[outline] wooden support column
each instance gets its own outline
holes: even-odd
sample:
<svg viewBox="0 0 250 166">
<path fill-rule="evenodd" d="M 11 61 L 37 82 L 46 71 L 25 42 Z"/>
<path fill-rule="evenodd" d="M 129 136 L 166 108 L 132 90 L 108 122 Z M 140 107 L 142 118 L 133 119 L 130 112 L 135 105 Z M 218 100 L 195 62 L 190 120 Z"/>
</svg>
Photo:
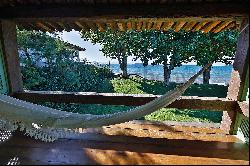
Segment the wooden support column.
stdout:
<svg viewBox="0 0 250 166">
<path fill-rule="evenodd" d="M 242 22 L 241 27 L 240 34 L 238 39 L 237 46 L 236 54 L 233 66 L 233 70 L 231 76 L 227 97 L 230 100 L 237 101 L 241 101 L 242 98 L 244 93 L 245 85 L 246 87 L 247 76 L 249 65 L 249 26 L 249 22 L 248 18 Z M 236 109 L 235 111 L 227 112 L 223 112 L 222 122 L 220 127 L 224 130 L 231 134 L 235 134 L 233 131 L 235 121 L 236 117 Z"/>
<path fill-rule="evenodd" d="M 16 92 L 20 92 L 23 91 L 23 85 L 22 81 L 20 65 L 17 47 L 17 39 L 16 26 L 15 22 L 3 20 L 0 25 L 0 39 L 2 44 L 3 54 L 4 64 L 6 71 L 8 82 L 9 88 L 8 86 L 8 91 L 10 95 Z"/>
</svg>

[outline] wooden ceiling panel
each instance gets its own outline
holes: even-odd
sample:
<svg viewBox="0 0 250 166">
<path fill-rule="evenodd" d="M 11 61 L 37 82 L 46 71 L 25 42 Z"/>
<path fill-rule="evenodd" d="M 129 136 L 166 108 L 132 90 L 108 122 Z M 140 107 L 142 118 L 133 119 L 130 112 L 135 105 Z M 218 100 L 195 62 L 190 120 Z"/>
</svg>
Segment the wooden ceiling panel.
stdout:
<svg viewBox="0 0 250 166">
<path fill-rule="evenodd" d="M 18 22 L 18 25 L 25 27 L 33 28 L 34 30 L 38 30 L 51 32 L 56 31 L 64 31 L 62 30 L 70 31 L 73 29 L 79 31 L 84 30 L 82 31 L 95 30 L 104 31 L 108 29 L 108 28 L 114 31 L 119 31 L 134 30 L 138 31 L 147 30 L 156 30 L 163 31 L 174 30 L 176 33 L 182 30 L 187 32 L 190 31 L 201 31 L 205 33 L 211 32 L 216 33 L 229 29 L 238 29 L 240 22 L 232 19 L 214 19 L 216 20 L 210 19 L 165 19 L 161 18 L 159 19 L 143 18 L 138 19 L 118 19 L 114 20 L 106 19 L 82 19 L 70 21 L 66 21 L 62 22 L 58 20 L 53 22 L 52 20 L 48 21 L 43 20 L 31 22 Z"/>
</svg>

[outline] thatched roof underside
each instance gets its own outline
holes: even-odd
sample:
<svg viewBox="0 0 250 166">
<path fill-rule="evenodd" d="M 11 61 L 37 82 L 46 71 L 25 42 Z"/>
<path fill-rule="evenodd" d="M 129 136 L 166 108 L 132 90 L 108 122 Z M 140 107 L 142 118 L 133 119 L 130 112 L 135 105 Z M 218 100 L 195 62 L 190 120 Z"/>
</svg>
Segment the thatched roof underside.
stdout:
<svg viewBox="0 0 250 166">
<path fill-rule="evenodd" d="M 239 28 L 239 22 L 232 20 L 212 20 L 202 19 L 197 21 L 195 20 L 187 20 L 183 19 L 179 20 L 173 19 L 139 19 L 115 20 L 105 21 L 101 19 L 99 20 L 87 20 L 85 21 L 81 20 L 62 22 L 57 22 L 41 21 L 25 23 L 26 22 L 21 22 L 17 25 L 22 29 L 33 30 L 38 30 L 51 32 L 56 31 L 70 31 L 73 29 L 79 31 L 84 30 L 82 31 L 87 31 L 91 29 L 94 30 L 104 31 L 109 28 L 114 31 L 119 31 L 134 30 L 138 31 L 147 30 L 157 30 L 164 31 L 173 30 L 177 32 L 181 30 L 188 31 L 201 31 L 205 33 L 211 32 L 218 33 L 218 32 L 230 29 L 235 29 Z"/>
<path fill-rule="evenodd" d="M 103 31 L 109 28 L 115 31 L 124 31 L 132 29 L 138 31 L 145 30 L 159 30 L 164 31 L 173 30 L 177 32 L 181 30 L 188 31 L 201 31 L 205 33 L 212 32 L 216 33 L 222 31 L 230 29 L 238 29 L 243 17 L 248 16 L 248 0 L 241 0 L 237 1 L 233 0 L 0 0 L 0 19 L 10 19 L 15 21 L 19 27 L 29 30 L 38 30 L 51 32 L 64 30 L 69 31 L 73 29 L 78 31 L 91 29 Z"/>
</svg>

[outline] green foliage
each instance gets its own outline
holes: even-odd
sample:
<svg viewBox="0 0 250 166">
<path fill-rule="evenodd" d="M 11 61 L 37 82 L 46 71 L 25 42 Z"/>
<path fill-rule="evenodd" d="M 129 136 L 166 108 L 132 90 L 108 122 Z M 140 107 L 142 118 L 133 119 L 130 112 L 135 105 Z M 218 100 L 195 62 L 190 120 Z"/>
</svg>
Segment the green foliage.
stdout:
<svg viewBox="0 0 250 166">
<path fill-rule="evenodd" d="M 168 86 L 166 87 L 162 81 L 153 80 L 149 80 L 137 76 L 133 76 L 128 79 L 120 78 L 116 78 L 112 80 L 111 81 L 114 88 L 114 92 L 120 93 L 133 94 L 139 94 L 137 93 L 144 94 L 149 94 L 162 95 L 171 90 L 175 88 L 178 84 L 179 83 L 172 83 Z M 184 95 L 189 96 L 211 97 L 216 97 L 225 98 L 227 94 L 227 88 L 229 87 L 222 85 L 217 85 L 215 84 L 211 85 L 197 84 L 193 84 L 192 86 L 187 89 Z"/>
<path fill-rule="evenodd" d="M 190 57 L 186 50 L 189 49 L 190 38 L 190 34 L 186 32 L 182 31 L 177 33 L 173 31 L 164 32 L 151 30 L 145 30 L 138 32 L 133 30 L 121 32 L 113 32 L 109 30 L 102 32 L 89 30 L 91 31 L 85 31 L 81 33 L 84 39 L 90 41 L 95 44 L 100 43 L 102 47 L 101 50 L 105 56 L 113 59 L 117 59 L 120 65 L 121 70 L 126 74 L 127 62 L 127 57 L 132 55 L 135 57 L 134 60 L 140 59 L 143 63 L 144 66 L 147 66 L 149 61 L 152 60 L 154 65 L 159 64 L 164 64 L 164 68 L 166 68 L 170 71 L 174 69 L 174 67 L 181 66 L 182 63 L 190 62 Z M 163 76 L 170 77 L 170 72 L 168 72 Z"/>
<path fill-rule="evenodd" d="M 170 121 L 189 122 L 210 122 L 219 123 L 221 122 L 222 112 L 214 112 L 203 110 L 192 110 L 184 109 L 186 110 L 172 109 L 168 109 L 164 108 L 146 116 L 145 117 L 146 120 L 155 121 Z"/>
<path fill-rule="evenodd" d="M 59 39 L 42 32 L 30 31 L 19 31 L 18 29 L 17 33 L 18 49 L 19 49 L 21 62 L 24 85 L 25 88 L 31 90 L 58 91 L 69 91 L 73 92 L 86 91 L 98 91 L 100 92 L 112 90 L 111 84 L 106 84 L 113 75 L 107 67 L 101 67 L 95 66 L 91 64 L 86 61 L 78 62 L 75 60 L 77 55 L 75 50 L 66 45 L 64 42 Z"/>
<path fill-rule="evenodd" d="M 192 40 L 192 45 L 190 50 L 193 54 L 192 59 L 196 61 L 198 66 L 204 66 L 209 62 L 221 62 L 225 64 L 231 64 L 231 63 L 234 58 L 234 57 L 236 50 L 236 45 L 237 41 L 238 33 L 237 31 L 222 31 L 224 32 L 214 33 L 203 33 L 199 32 L 195 33 L 195 35 Z"/>
<path fill-rule="evenodd" d="M 128 79 L 120 78 L 115 78 L 112 82 L 115 92 L 119 93 L 134 94 L 138 93 L 145 94 L 149 94 L 162 95 L 176 87 L 179 84 L 175 83 L 171 83 L 167 88 L 162 81 L 149 80 L 135 76 Z M 211 122 L 220 123 L 222 116 L 222 112 L 214 111 L 196 110 L 192 110 L 168 109 L 164 108 L 155 112 L 144 117 L 144 119 L 148 120 L 161 121 L 186 121 L 207 122 Z M 222 98 L 226 97 L 227 93 L 227 86 L 219 85 L 212 85 L 194 84 L 189 88 L 188 88 L 184 95 L 189 96 L 199 96 L 218 97 Z M 112 110 L 112 106 L 109 107 L 107 106 L 106 110 Z"/>
<path fill-rule="evenodd" d="M 120 78 L 114 78 L 109 69 L 92 65 L 86 61 L 82 62 L 76 62 L 75 59 L 76 56 L 75 51 L 68 47 L 60 40 L 54 36 L 50 36 L 45 33 L 32 31 L 18 31 L 18 42 L 19 50 L 22 55 L 20 56 L 22 67 L 22 71 L 25 89 L 36 90 L 69 91 L 86 91 L 111 92 L 133 94 L 141 93 L 158 94 L 163 94 L 177 86 L 175 82 L 166 87 L 161 81 L 152 81 L 137 77 L 132 77 L 128 79 Z M 203 49 L 207 49 L 206 38 L 200 34 L 199 36 L 189 33 L 177 34 L 173 32 L 166 34 L 154 31 L 137 33 L 133 31 L 128 31 L 130 32 L 113 34 L 109 33 L 104 34 L 91 32 L 82 35 L 88 39 L 95 43 L 100 43 L 104 44 L 102 49 L 106 56 L 117 59 L 117 55 L 127 56 L 134 55 L 139 58 L 147 65 L 148 61 L 152 59 L 157 64 L 162 63 L 162 55 L 168 56 L 168 61 L 174 66 L 181 65 L 180 61 L 184 62 L 192 57 L 195 58 L 201 58 L 200 62 L 206 62 L 198 54 Z M 221 119 L 221 112 L 197 111 L 189 110 L 167 109 L 162 109 L 145 117 L 148 120 L 167 120 L 213 122 L 219 122 Z M 82 113 L 101 114 L 114 113 L 118 111 L 125 111 L 134 107 L 101 105 L 58 104 L 52 103 L 41 103 L 41 104 L 66 111 Z M 194 84 L 186 91 L 184 95 L 224 97 L 226 96 L 227 87 L 218 85 L 200 85 Z M 120 40 L 114 40 L 118 43 L 112 46 L 113 39 L 117 38 L 113 35 L 118 35 Z M 227 50 L 225 45 L 224 51 L 230 55 L 234 52 Z M 219 39 L 216 37 L 214 38 L 219 41 L 227 40 L 229 38 Z M 232 35 L 229 43 L 234 41 L 235 36 Z M 43 60 L 45 64 L 40 67 L 39 62 Z M 198 42 L 200 49 L 196 48 L 195 42 Z M 179 40 L 180 44 L 173 44 Z M 197 53 L 196 57 L 192 53 Z M 210 57 L 209 60 L 215 60 Z M 193 43 L 189 45 L 185 43 Z M 219 51 L 219 46 L 216 47 Z M 203 42 L 200 41 L 202 38 Z"/>
<path fill-rule="evenodd" d="M 138 80 L 130 79 L 116 78 L 112 80 L 111 81 L 111 82 L 114 88 L 114 91 L 118 93 L 133 94 L 142 94 L 145 93 L 141 90 L 142 86 L 141 84 L 136 81 Z"/>
<path fill-rule="evenodd" d="M 182 31 L 176 32 L 170 30 L 166 32 L 151 30 L 145 30 L 138 32 L 133 30 L 121 32 L 112 32 L 111 29 L 103 32 L 97 31 L 82 32 L 82 37 L 86 40 L 88 40 L 95 44 L 99 43 L 103 45 L 101 50 L 105 56 L 118 60 L 122 71 L 126 74 L 127 62 L 127 56 L 135 56 L 134 60 L 140 59 L 145 67 L 151 60 L 153 65 L 159 64 L 163 64 L 165 84 L 169 85 L 169 81 L 171 72 L 175 67 L 178 67 L 193 60 L 196 61 L 198 66 L 203 66 L 211 62 L 222 62 L 229 65 L 234 58 L 238 33 L 237 31 L 225 31 L 217 33 L 189 32 Z M 208 74 L 204 75 L 209 79 L 210 70 Z"/>
<path fill-rule="evenodd" d="M 132 48 L 133 50 L 132 44 L 134 39 L 133 37 L 134 31 L 117 32 L 113 32 L 109 30 L 102 32 L 89 30 L 91 31 L 87 31 L 81 32 L 81 34 L 84 40 L 86 40 L 90 41 L 95 44 L 100 43 L 102 47 L 100 51 L 102 51 L 104 55 L 104 56 L 108 57 L 112 59 L 117 59 L 120 65 L 120 67 L 123 72 L 123 76 L 127 78 L 127 57 L 132 55 Z"/>
</svg>

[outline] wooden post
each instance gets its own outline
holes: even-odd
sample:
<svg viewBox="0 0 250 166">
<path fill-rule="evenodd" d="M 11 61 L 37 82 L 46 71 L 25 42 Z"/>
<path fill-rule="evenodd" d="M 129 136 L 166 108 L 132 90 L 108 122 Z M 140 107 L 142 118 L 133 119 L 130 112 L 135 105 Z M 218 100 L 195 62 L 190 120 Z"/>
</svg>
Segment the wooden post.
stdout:
<svg viewBox="0 0 250 166">
<path fill-rule="evenodd" d="M 3 20 L 5 21 L 1 21 L 0 32 L 0 38 L 2 45 L 4 64 L 6 71 L 8 81 L 9 89 L 8 91 L 10 95 L 16 92 L 20 92 L 23 91 L 23 85 L 22 81 L 20 65 L 17 47 L 17 41 L 16 24 L 11 21 L 7 21 Z"/>
<path fill-rule="evenodd" d="M 227 97 L 230 100 L 237 101 L 241 101 L 242 97 L 243 98 L 245 86 L 246 86 L 247 76 L 249 66 L 248 62 L 249 62 L 249 22 L 248 18 L 242 22 L 241 27 L 240 34 L 238 39 L 237 46 L 236 54 L 233 66 L 233 70 L 231 76 Z M 236 109 L 235 111 L 229 112 L 223 112 L 222 122 L 220 128 L 231 134 L 235 134 L 234 131 L 234 127 L 236 116 Z"/>
<path fill-rule="evenodd" d="M 0 43 L 0 94 L 7 94 L 8 92 L 8 85 L 7 80 L 6 69 L 5 69 L 3 56 L 2 47 L 1 40 Z"/>
</svg>

